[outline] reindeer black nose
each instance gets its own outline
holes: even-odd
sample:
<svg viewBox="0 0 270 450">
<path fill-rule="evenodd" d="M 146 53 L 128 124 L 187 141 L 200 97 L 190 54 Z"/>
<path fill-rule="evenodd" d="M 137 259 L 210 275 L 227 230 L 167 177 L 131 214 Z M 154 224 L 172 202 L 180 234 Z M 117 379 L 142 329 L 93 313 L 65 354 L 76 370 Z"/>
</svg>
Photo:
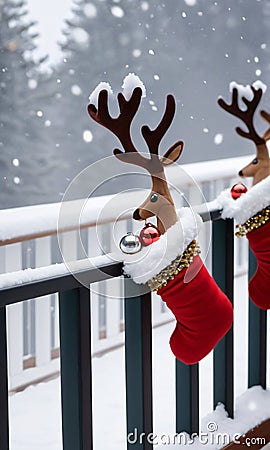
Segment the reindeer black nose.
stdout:
<svg viewBox="0 0 270 450">
<path fill-rule="evenodd" d="M 139 213 L 139 209 L 136 209 L 133 214 L 133 219 L 137 220 L 141 220 L 140 214 Z"/>
<path fill-rule="evenodd" d="M 243 176 L 243 173 L 241 169 L 238 174 L 239 176 Z"/>
</svg>

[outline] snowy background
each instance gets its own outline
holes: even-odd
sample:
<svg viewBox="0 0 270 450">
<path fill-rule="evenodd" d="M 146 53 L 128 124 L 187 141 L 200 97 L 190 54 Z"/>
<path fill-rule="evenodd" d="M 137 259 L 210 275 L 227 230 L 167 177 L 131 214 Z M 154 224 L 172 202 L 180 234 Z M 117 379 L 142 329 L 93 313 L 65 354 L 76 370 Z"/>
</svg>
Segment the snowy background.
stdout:
<svg viewBox="0 0 270 450">
<path fill-rule="evenodd" d="M 148 2 L 144 0 L 68 0 L 54 1 L 28 0 L 19 8 L 14 0 L 0 0 L 1 29 L 0 40 L 0 169 L 1 207 L 19 206 L 60 200 L 71 179 L 86 166 L 111 153 L 117 140 L 105 130 L 91 121 L 86 112 L 89 94 L 100 81 L 109 81 L 116 93 L 120 88 L 123 78 L 130 72 L 136 72 L 146 85 L 148 94 L 144 100 L 134 127 L 134 138 L 140 148 L 145 149 L 139 134 L 139 126 L 144 123 L 154 126 L 162 114 L 166 94 L 170 91 L 176 96 L 178 110 L 173 126 L 164 141 L 164 149 L 181 137 L 186 145 L 180 162 L 184 163 L 254 153 L 252 143 L 248 143 L 234 134 L 235 120 L 227 116 L 217 105 L 218 95 L 228 98 L 228 86 L 231 81 L 246 84 L 259 79 L 268 85 L 269 73 L 269 32 L 270 0 L 256 0 L 249 2 L 242 0 L 177 0 Z M 112 181 L 96 194 L 118 191 L 122 185 Z M 270 107 L 267 92 L 264 108 Z"/>
<path fill-rule="evenodd" d="M 134 138 L 140 148 L 145 149 L 139 134 L 140 124 L 148 123 L 152 127 L 158 122 L 163 111 L 165 96 L 169 91 L 175 95 L 177 102 L 177 116 L 168 136 L 164 140 L 164 149 L 180 138 L 186 141 L 181 163 L 244 155 L 255 151 L 251 144 L 236 136 L 234 130 L 237 122 L 217 107 L 217 96 L 229 97 L 229 82 L 234 81 L 245 85 L 259 79 L 269 85 L 269 34 L 270 0 L 176 0 L 151 2 L 144 0 L 28 0 L 22 3 L 11 0 L 0 0 L 0 171 L 1 208 L 59 201 L 72 178 L 86 166 L 111 154 L 117 142 L 113 136 L 90 120 L 86 112 L 89 95 L 101 80 L 108 81 L 116 93 L 121 87 L 123 78 L 130 72 L 136 72 L 145 83 L 147 93 L 134 127 Z M 11 437 L 12 450 L 61 450 L 60 395 L 59 379 L 33 387 L 10 397 Z M 118 450 L 125 448 L 124 367 L 123 348 L 94 360 L 94 437 L 97 449 L 108 448 Z M 174 433 L 174 360 L 167 347 L 172 324 L 154 331 L 154 369 L 155 433 Z M 263 398 L 258 388 L 244 395 L 237 404 L 237 421 L 232 423 L 220 407 L 217 416 L 210 417 L 226 429 L 243 432 L 269 415 L 269 391 Z M 242 322 L 243 314 L 247 315 L 247 303 L 242 289 L 238 291 L 235 356 L 236 364 L 236 395 L 243 395 L 247 386 L 247 347 L 243 348 L 246 342 L 247 328 Z M 212 397 L 211 356 L 203 362 L 201 400 L 201 417 L 211 412 Z M 96 194 L 118 191 L 135 180 L 114 180 L 99 190 Z M 268 88 L 263 106 L 270 111 Z M 112 112 L 116 111 L 115 104 L 111 104 Z M 108 178 L 111 172 L 108 166 Z"/>
</svg>

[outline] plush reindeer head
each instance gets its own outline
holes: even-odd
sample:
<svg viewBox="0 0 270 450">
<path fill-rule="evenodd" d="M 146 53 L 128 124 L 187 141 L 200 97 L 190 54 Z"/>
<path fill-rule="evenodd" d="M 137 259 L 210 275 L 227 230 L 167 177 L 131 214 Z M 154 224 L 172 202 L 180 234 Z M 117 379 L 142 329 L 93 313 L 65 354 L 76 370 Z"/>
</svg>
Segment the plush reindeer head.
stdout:
<svg viewBox="0 0 270 450">
<path fill-rule="evenodd" d="M 254 115 L 262 96 L 262 89 L 256 89 L 252 86 L 250 86 L 254 97 L 250 100 L 244 97 L 241 98 L 247 107 L 244 111 L 240 109 L 238 102 L 238 91 L 235 87 L 232 92 L 232 103 L 228 104 L 222 99 L 218 99 L 218 104 L 226 111 L 242 120 L 246 126 L 248 131 L 244 131 L 239 127 L 236 128 L 236 132 L 243 137 L 252 140 L 256 146 L 256 156 L 251 163 L 238 172 L 240 177 L 253 177 L 253 186 L 270 175 L 270 165 L 269 154 L 266 143 L 270 138 L 270 128 L 261 136 L 256 132 L 253 121 Z M 262 110 L 260 113 L 263 119 L 270 125 L 270 114 Z"/>
<path fill-rule="evenodd" d="M 152 131 L 147 125 L 141 128 L 142 135 L 149 149 L 150 158 L 145 157 L 137 151 L 132 141 L 130 130 L 132 121 L 139 107 L 142 95 L 142 89 L 137 86 L 134 90 L 130 99 L 127 101 L 122 93 L 118 93 L 118 101 L 120 112 L 119 116 L 115 118 L 111 118 L 108 108 L 108 92 L 105 90 L 100 91 L 98 99 L 98 109 L 92 103 L 88 107 L 88 113 L 96 122 L 107 128 L 117 136 L 124 148 L 124 152 L 118 149 L 114 149 L 114 155 L 123 162 L 129 163 L 146 169 L 150 174 L 152 181 L 152 189 L 145 202 L 134 211 L 133 216 L 134 220 L 145 220 L 156 215 L 157 221 L 157 226 L 161 234 L 162 234 L 177 221 L 177 217 L 174 204 L 170 193 L 165 175 L 164 168 L 177 160 L 180 156 L 183 149 L 183 142 L 179 141 L 169 148 L 161 158 L 158 154 L 159 146 L 161 141 L 171 124 L 175 113 L 175 101 L 172 95 L 167 96 L 166 108 L 163 116 L 160 122 L 156 128 Z"/>
</svg>

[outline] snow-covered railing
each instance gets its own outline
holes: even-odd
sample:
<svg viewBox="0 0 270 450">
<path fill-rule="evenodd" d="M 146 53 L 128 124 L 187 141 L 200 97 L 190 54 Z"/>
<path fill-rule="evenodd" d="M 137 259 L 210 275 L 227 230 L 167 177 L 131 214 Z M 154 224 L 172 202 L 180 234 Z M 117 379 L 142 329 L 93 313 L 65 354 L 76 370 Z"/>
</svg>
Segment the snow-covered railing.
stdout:
<svg viewBox="0 0 270 450">
<path fill-rule="evenodd" d="M 80 235 L 87 255 L 91 258 L 110 251 L 112 231 L 116 217 L 123 234 L 132 226 L 130 221 L 132 208 L 146 197 L 145 190 L 118 194 L 117 201 L 110 207 L 113 196 L 105 196 L 89 199 L 83 206 L 79 224 L 74 223 L 72 216 L 67 217 L 65 208 L 65 224 L 58 223 L 62 204 L 60 203 L 32 206 L 0 211 L 0 273 L 7 273 L 29 268 L 38 268 L 62 262 L 58 240 L 61 240 L 61 247 L 71 260 L 85 258 L 78 243 L 78 224 L 80 228 Z M 10 388 L 13 390 L 45 378 L 59 372 L 59 345 L 58 304 L 57 295 L 51 295 L 41 301 L 31 300 L 8 308 L 9 326 L 9 351 L 12 355 L 10 366 Z M 192 205 L 211 200 L 223 189 L 235 183 L 236 167 L 243 167 L 250 158 L 243 157 L 183 165 L 180 172 L 178 166 L 168 168 L 168 177 L 171 184 L 183 192 L 186 198 Z M 93 353 L 97 355 L 121 345 L 124 326 L 123 302 L 107 302 L 109 286 L 106 282 L 96 285 L 93 294 L 92 313 L 94 326 L 93 341 Z M 248 248 L 245 241 L 238 239 L 235 244 L 235 274 L 238 280 L 246 276 Z M 153 305 L 153 326 L 158 326 L 172 320 L 170 313 L 157 298 Z M 209 226 L 205 228 L 199 240 L 205 256 L 209 239 Z M 82 200 L 67 203 L 70 212 L 82 205 Z M 120 281 L 116 280 L 114 288 L 120 295 L 123 288 Z M 207 267 L 211 271 L 211 250 L 206 260 Z M 97 228 L 99 232 L 100 244 L 96 240 Z M 118 216 L 124 210 L 128 210 L 126 214 Z M 48 336 L 47 341 L 44 336 Z"/>
<path fill-rule="evenodd" d="M 85 258 L 78 245 L 77 225 L 65 215 L 65 227 L 58 222 L 61 203 L 52 204 L 39 205 L 0 211 L 0 273 L 7 273 L 29 268 L 38 268 L 61 262 L 62 256 L 59 251 L 58 238 L 61 242 L 62 249 L 67 252 L 71 260 Z M 8 317 L 10 333 L 9 351 L 12 356 L 10 367 L 10 388 L 13 390 L 45 378 L 59 372 L 59 347 L 58 302 L 57 295 L 52 294 L 41 302 L 34 299 L 16 305 L 8 309 Z M 246 164 L 250 157 L 242 157 L 183 165 L 181 173 L 177 167 L 168 167 L 168 178 L 172 185 L 184 192 L 187 199 L 193 205 L 203 202 L 203 193 L 208 202 L 213 199 L 220 191 L 236 182 L 235 174 L 238 168 Z M 113 207 L 108 207 L 113 196 L 104 196 L 90 199 L 84 204 L 80 218 L 80 232 L 87 255 L 94 257 L 110 250 L 112 230 L 115 219 L 119 220 L 119 214 L 125 209 L 129 211 L 146 197 L 145 191 L 136 191 L 118 195 L 119 202 L 114 202 Z M 92 296 L 92 314 L 94 326 L 93 339 L 93 353 L 97 355 L 121 345 L 124 326 L 122 300 L 111 302 L 107 301 L 109 288 L 108 282 L 103 282 L 100 286 L 96 284 Z M 248 248 L 245 241 L 237 239 L 235 248 L 236 280 L 246 277 Z M 172 320 L 170 312 L 165 308 L 161 301 L 156 298 L 153 304 L 153 326 L 158 326 Z M 205 256 L 209 239 L 209 227 L 206 227 L 200 238 L 200 243 Z M 123 236 L 130 225 L 131 211 L 121 217 L 120 224 Z M 123 287 L 120 281 L 115 280 L 114 290 L 121 296 Z M 80 201 L 68 202 L 71 211 L 82 203 Z M 207 267 L 211 271 L 211 249 L 206 260 Z M 15 332 L 22 337 L 18 343 L 12 337 Z M 98 229 L 101 241 L 99 246 L 95 237 Z"/>
<path fill-rule="evenodd" d="M 7 360 L 6 307 L 35 297 L 41 302 L 43 297 L 58 292 L 60 305 L 61 380 L 62 392 L 63 450 L 72 450 L 80 448 L 89 450 L 93 449 L 92 420 L 95 411 L 92 400 L 91 333 L 91 304 L 93 299 L 89 297 L 89 290 L 86 286 L 101 280 L 106 280 L 121 276 L 122 263 L 110 262 L 106 255 L 95 260 L 94 267 L 89 268 L 86 261 L 74 262 L 72 274 L 67 271 L 64 265 L 26 271 L 20 271 L 15 274 L 1 275 L 0 304 L 0 408 L 1 412 L 0 423 L 1 440 L 4 450 L 9 449 Z M 136 430 L 141 442 L 136 444 L 139 449 L 152 450 L 153 446 L 149 438 L 153 432 L 153 408 L 151 294 L 143 291 L 129 279 L 125 279 L 124 299 L 125 333 L 126 402 L 127 436 Z M 176 432 L 200 433 L 200 364 L 188 366 L 176 360 Z M 234 253 L 233 220 L 218 220 L 218 211 L 211 213 L 213 220 L 212 259 L 213 275 L 221 288 L 233 302 L 234 298 Z M 213 407 L 222 402 L 230 416 L 233 417 L 235 400 L 234 389 L 236 379 L 239 375 L 234 371 L 234 337 L 239 331 L 231 329 L 214 350 L 213 359 Z M 248 326 L 249 342 L 243 342 L 239 350 L 243 351 L 245 345 L 248 349 L 248 386 L 261 385 L 265 390 L 267 367 L 266 362 L 267 320 L 266 312 L 257 308 L 254 304 L 250 302 Z M 270 426 L 269 421 L 256 429 L 257 437 L 264 437 Z M 258 410 L 253 425 L 258 425 L 261 417 Z M 128 450 L 136 448 L 133 442 L 127 441 Z M 250 259 L 250 274 L 254 269 L 254 260 Z M 211 382 L 209 374 L 204 382 Z"/>
</svg>

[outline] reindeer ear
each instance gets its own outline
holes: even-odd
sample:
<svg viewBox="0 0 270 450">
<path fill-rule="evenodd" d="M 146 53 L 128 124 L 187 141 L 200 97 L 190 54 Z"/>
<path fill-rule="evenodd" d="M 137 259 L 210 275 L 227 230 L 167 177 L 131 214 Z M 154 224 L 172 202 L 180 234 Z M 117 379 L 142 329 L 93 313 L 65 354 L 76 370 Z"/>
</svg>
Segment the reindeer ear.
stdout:
<svg viewBox="0 0 270 450">
<path fill-rule="evenodd" d="M 268 123 L 270 124 L 270 114 L 263 110 L 261 110 L 260 113 L 261 117 Z"/>
<path fill-rule="evenodd" d="M 263 134 L 263 139 L 264 137 L 265 141 L 269 141 L 270 139 L 270 128 Z"/>
<path fill-rule="evenodd" d="M 184 144 L 182 141 L 178 141 L 171 147 L 169 149 L 160 159 L 161 163 L 165 166 L 167 166 L 177 161 L 181 154 L 184 146 Z"/>
</svg>

